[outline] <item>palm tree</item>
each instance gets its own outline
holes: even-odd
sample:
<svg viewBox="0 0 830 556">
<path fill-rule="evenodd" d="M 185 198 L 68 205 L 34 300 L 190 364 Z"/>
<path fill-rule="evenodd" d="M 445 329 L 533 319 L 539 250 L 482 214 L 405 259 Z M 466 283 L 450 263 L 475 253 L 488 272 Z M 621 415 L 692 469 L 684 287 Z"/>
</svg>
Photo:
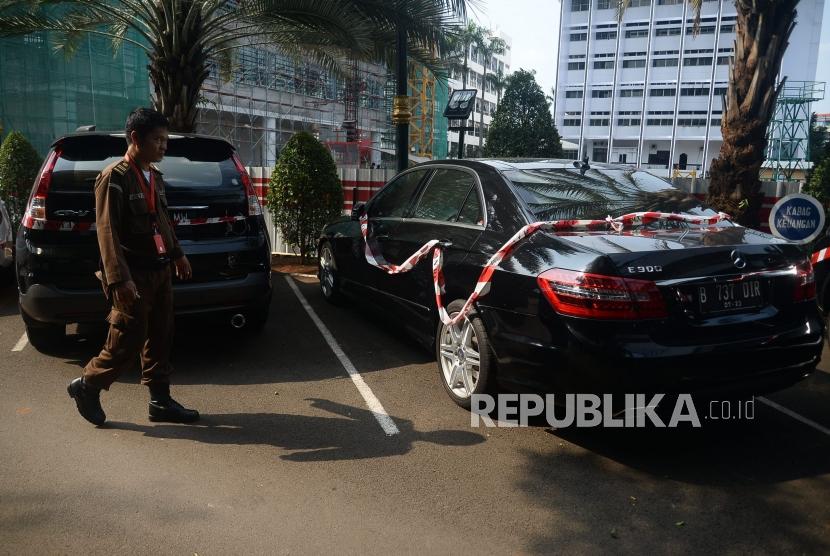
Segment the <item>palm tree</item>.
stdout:
<svg viewBox="0 0 830 556">
<path fill-rule="evenodd" d="M 485 30 L 484 33 L 486 35 L 478 46 L 480 52 L 483 57 L 483 80 L 481 100 L 480 125 L 480 148 L 482 148 L 484 140 L 484 127 L 483 120 L 485 104 L 484 91 L 486 90 L 488 71 L 491 61 L 495 55 L 504 54 L 506 47 L 506 42 L 502 39 L 497 37 L 493 37 L 489 30 Z"/>
<path fill-rule="evenodd" d="M 297 59 L 306 57 L 328 69 L 346 68 L 352 59 L 378 60 L 393 59 L 396 31 L 400 25 L 406 28 L 409 48 L 417 58 L 429 62 L 446 50 L 445 33 L 466 16 L 466 0 L 330 0 L 323 2 L 312 0 L 125 0 L 113 1 L 91 0 L 0 0 L 0 36 L 18 36 L 43 31 L 55 31 L 56 46 L 71 56 L 87 35 L 110 37 L 114 49 L 118 50 L 125 42 L 134 44 L 146 52 L 150 79 L 154 88 L 153 106 L 170 119 L 172 130 L 186 132 L 194 131 L 200 100 L 200 90 L 214 63 L 230 69 L 232 52 L 242 46 L 274 46 Z"/>
<path fill-rule="evenodd" d="M 545 95 L 546 100 L 551 104 L 555 102 L 555 87 L 551 85 L 550 94 Z"/>
<path fill-rule="evenodd" d="M 462 89 L 467 89 L 467 82 L 470 50 L 472 46 L 478 46 L 484 42 L 484 30 L 479 26 L 473 22 L 469 22 L 466 26 L 462 28 L 450 38 L 452 51 L 452 56 L 449 63 L 450 67 L 456 71 L 460 71 L 462 75 Z"/>
<path fill-rule="evenodd" d="M 503 67 L 500 67 L 492 73 L 488 74 L 487 78 L 495 90 L 497 95 L 497 108 L 500 103 L 502 93 L 507 86 L 510 75 L 504 73 Z"/>
<path fill-rule="evenodd" d="M 719 156 L 711 165 L 708 201 L 711 205 L 736 217 L 741 224 L 757 227 L 762 199 L 759 172 L 765 157 L 767 128 L 774 112 L 776 100 L 784 82 L 777 79 L 790 34 L 795 26 L 797 0 L 735 0 L 737 12 L 735 53 L 730 65 L 730 77 L 724 101 L 721 127 L 723 140 Z M 698 21 L 704 0 L 688 0 Z M 620 0 L 618 15 L 620 21 L 631 0 Z"/>
</svg>

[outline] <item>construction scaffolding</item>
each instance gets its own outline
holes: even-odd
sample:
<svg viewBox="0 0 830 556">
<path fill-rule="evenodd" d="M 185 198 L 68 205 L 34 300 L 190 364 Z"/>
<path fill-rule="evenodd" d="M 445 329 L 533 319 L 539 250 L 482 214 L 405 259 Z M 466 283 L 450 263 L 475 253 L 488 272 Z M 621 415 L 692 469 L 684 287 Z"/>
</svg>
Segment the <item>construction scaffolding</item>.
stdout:
<svg viewBox="0 0 830 556">
<path fill-rule="evenodd" d="M 823 100 L 825 92 L 825 82 L 816 82 L 797 81 L 786 82 L 777 99 L 774 114 L 767 131 L 767 144 L 766 165 L 772 168 L 772 180 L 777 181 L 791 181 L 796 174 L 804 174 L 809 168 L 809 133 L 812 102 Z"/>
<path fill-rule="evenodd" d="M 269 167 L 275 164 L 282 146 L 298 131 L 310 132 L 321 141 L 331 145 L 350 142 L 381 146 L 381 139 L 388 131 L 386 87 L 387 73 L 385 68 L 370 64 L 354 63 L 347 77 L 328 72 L 312 64 L 294 60 L 276 51 L 252 47 L 242 47 L 238 53 L 236 65 L 229 76 L 223 75 L 215 65 L 203 87 L 203 99 L 197 127 L 200 132 L 223 137 L 234 144 L 248 165 Z M 344 149 L 332 149 L 335 159 L 344 164 L 370 164 L 364 157 L 343 156 Z"/>
<path fill-rule="evenodd" d="M 440 80 L 428 69 L 419 63 L 411 63 L 409 70 L 409 92 L 411 100 L 412 119 L 410 125 L 410 152 L 417 156 L 433 159 L 446 158 L 447 154 L 447 121 L 442 115 L 444 106 L 446 106 L 448 91 L 446 80 Z"/>
<path fill-rule="evenodd" d="M 0 137 L 12 130 L 21 131 L 41 155 L 45 155 L 49 147 L 56 137 L 73 132 L 81 125 L 95 125 L 102 130 L 123 130 L 127 115 L 133 108 L 150 105 L 150 83 L 146 73 L 147 59 L 142 49 L 127 42 L 114 54 L 109 40 L 103 37 L 87 36 L 73 57 L 68 59 L 62 54 L 54 52 L 50 32 L 43 32 L 21 37 L 0 39 Z"/>
</svg>

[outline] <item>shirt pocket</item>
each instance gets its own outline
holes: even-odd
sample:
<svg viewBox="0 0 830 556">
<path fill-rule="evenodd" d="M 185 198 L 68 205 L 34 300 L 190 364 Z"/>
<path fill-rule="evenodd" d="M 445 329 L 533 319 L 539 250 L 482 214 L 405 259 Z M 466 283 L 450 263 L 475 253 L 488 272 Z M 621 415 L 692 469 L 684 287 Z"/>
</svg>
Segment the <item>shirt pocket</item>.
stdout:
<svg viewBox="0 0 830 556">
<path fill-rule="evenodd" d="M 133 198 L 128 201 L 129 211 L 129 220 L 128 225 L 131 232 L 135 234 L 150 234 L 152 231 L 152 217 L 147 206 L 146 200 L 142 197 Z"/>
</svg>

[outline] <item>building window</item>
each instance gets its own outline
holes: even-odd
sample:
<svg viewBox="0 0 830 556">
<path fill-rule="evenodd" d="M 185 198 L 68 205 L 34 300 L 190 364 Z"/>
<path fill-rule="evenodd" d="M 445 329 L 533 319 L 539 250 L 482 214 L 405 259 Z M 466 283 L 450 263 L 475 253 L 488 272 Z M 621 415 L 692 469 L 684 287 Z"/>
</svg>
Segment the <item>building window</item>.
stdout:
<svg viewBox="0 0 830 556">
<path fill-rule="evenodd" d="M 728 24 L 730 25 L 722 25 L 721 28 L 721 33 L 734 33 L 735 31 L 735 27 L 737 27 L 733 24 Z"/>
<path fill-rule="evenodd" d="M 685 0 L 658 0 L 658 5 L 678 5 L 682 4 Z"/>
<path fill-rule="evenodd" d="M 681 118 L 677 120 L 677 125 L 680 127 L 704 127 L 706 124 L 706 119 L 700 118 Z"/>
<path fill-rule="evenodd" d="M 716 87 L 714 90 L 714 95 L 717 96 L 725 95 L 727 91 L 727 87 Z"/>
<path fill-rule="evenodd" d="M 613 69 L 614 67 L 614 61 L 595 61 L 593 65 L 594 70 L 595 69 Z"/>
<path fill-rule="evenodd" d="M 646 120 L 648 126 L 672 126 L 674 120 L 670 118 L 650 118 Z"/>
<path fill-rule="evenodd" d="M 624 89 L 620 91 L 620 98 L 635 97 L 643 97 L 643 89 Z"/>
<path fill-rule="evenodd" d="M 623 127 L 639 126 L 641 123 L 641 119 L 637 118 L 621 118 L 617 120 L 617 125 Z"/>
<path fill-rule="evenodd" d="M 583 91 L 581 90 L 567 90 L 565 94 L 565 98 L 583 98 Z"/>
<path fill-rule="evenodd" d="M 596 33 L 596 40 L 611 40 L 617 38 L 617 31 L 602 31 Z"/>
<path fill-rule="evenodd" d="M 635 29 L 626 31 L 626 38 L 643 38 L 648 37 L 649 33 L 649 29 Z"/>
<path fill-rule="evenodd" d="M 651 2 L 651 0 L 630 0 L 629 7 L 633 8 L 634 7 L 642 7 L 649 6 Z"/>
<path fill-rule="evenodd" d="M 668 28 L 660 28 L 656 29 L 655 35 L 658 37 L 665 36 L 676 36 L 680 35 L 680 27 L 670 27 Z"/>
<path fill-rule="evenodd" d="M 682 87 L 681 90 L 681 96 L 708 96 L 710 92 L 710 87 Z"/>
<path fill-rule="evenodd" d="M 711 126 L 718 127 L 720 127 L 722 122 L 722 120 L 721 118 L 717 118 L 715 119 L 711 119 L 710 124 L 711 122 Z"/>
<path fill-rule="evenodd" d="M 618 153 L 618 163 L 627 163 L 627 153 Z"/>
<path fill-rule="evenodd" d="M 713 57 L 696 57 L 692 58 L 684 58 L 684 65 L 689 66 L 712 66 Z"/>
<path fill-rule="evenodd" d="M 563 122 L 563 126 L 566 127 L 578 127 L 581 125 L 581 121 L 578 119 L 564 119 Z"/>
<path fill-rule="evenodd" d="M 592 90 L 591 95 L 592 98 L 611 98 L 611 90 Z"/>
<path fill-rule="evenodd" d="M 587 33 L 583 32 L 584 33 L 574 33 L 570 34 L 570 41 L 575 42 L 579 42 L 588 40 L 587 39 Z"/>
<path fill-rule="evenodd" d="M 613 0 L 597 0 L 597 9 L 601 10 L 603 9 L 607 9 L 616 8 L 617 4 L 618 3 Z"/>
<path fill-rule="evenodd" d="M 655 59 L 651 62 L 653 67 L 676 67 L 678 64 L 678 58 L 666 58 L 664 59 Z"/>
<path fill-rule="evenodd" d="M 569 62 L 568 65 L 567 69 L 570 70 L 584 70 L 585 68 L 585 62 Z"/>
<path fill-rule="evenodd" d="M 589 7 L 589 0 L 571 0 L 571 12 L 577 12 L 588 11 Z"/>
<path fill-rule="evenodd" d="M 718 56 L 717 59 L 717 65 L 729 65 L 730 63 L 731 56 Z"/>
<path fill-rule="evenodd" d="M 676 88 L 652 88 L 649 92 L 649 96 L 656 97 L 668 97 L 676 95 Z"/>
<path fill-rule="evenodd" d="M 589 121 L 590 126 L 601 127 L 606 127 L 610 125 L 610 119 L 606 118 L 591 118 Z"/>
<path fill-rule="evenodd" d="M 646 65 L 646 59 L 638 59 L 634 60 L 623 60 L 623 68 L 644 68 Z"/>
<path fill-rule="evenodd" d="M 715 33 L 715 26 L 708 25 L 706 26 L 700 26 L 698 34 L 702 35 L 713 34 Z M 688 26 L 686 29 L 686 35 L 694 35 L 694 26 Z"/>
</svg>

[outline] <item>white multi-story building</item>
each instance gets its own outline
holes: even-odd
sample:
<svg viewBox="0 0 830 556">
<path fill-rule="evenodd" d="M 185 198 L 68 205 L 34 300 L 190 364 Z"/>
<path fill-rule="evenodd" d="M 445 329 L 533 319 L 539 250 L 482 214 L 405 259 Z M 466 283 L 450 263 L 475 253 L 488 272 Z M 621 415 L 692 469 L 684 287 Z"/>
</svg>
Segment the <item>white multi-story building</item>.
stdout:
<svg viewBox="0 0 830 556">
<path fill-rule="evenodd" d="M 555 121 L 563 139 L 579 145 L 579 158 L 587 156 L 596 161 L 636 164 L 666 176 L 674 169 L 705 171 L 718 155 L 721 144 L 722 95 L 727 85 L 730 58 L 734 48 L 736 12 L 733 0 L 704 0 L 698 34 L 693 33 L 694 14 L 687 0 L 631 0 L 621 23 L 616 22 L 617 0 L 562 0 L 555 110 Z M 797 23 L 783 62 L 781 73 L 789 82 L 815 80 L 824 0 L 803 0 L 799 3 Z"/>
<path fill-rule="evenodd" d="M 485 82 L 484 73 L 484 56 L 476 47 L 472 45 L 468 63 L 467 88 L 474 88 L 478 90 L 475 109 L 466 125 L 475 131 L 467 131 L 465 135 L 465 157 L 480 156 L 481 149 L 486 143 L 486 137 L 497 103 L 497 91 L 490 82 Z M 506 42 L 505 54 L 495 55 L 487 62 L 487 75 L 497 72 L 500 68 L 506 76 L 510 71 L 512 38 L 500 31 L 495 31 L 494 36 L 500 38 Z M 456 158 L 458 151 L 459 135 L 458 131 L 448 131 L 449 157 Z M 448 82 L 450 92 L 462 88 L 462 76 L 460 71 L 454 71 Z M 482 128 L 481 123 L 482 110 L 484 115 Z"/>
</svg>

